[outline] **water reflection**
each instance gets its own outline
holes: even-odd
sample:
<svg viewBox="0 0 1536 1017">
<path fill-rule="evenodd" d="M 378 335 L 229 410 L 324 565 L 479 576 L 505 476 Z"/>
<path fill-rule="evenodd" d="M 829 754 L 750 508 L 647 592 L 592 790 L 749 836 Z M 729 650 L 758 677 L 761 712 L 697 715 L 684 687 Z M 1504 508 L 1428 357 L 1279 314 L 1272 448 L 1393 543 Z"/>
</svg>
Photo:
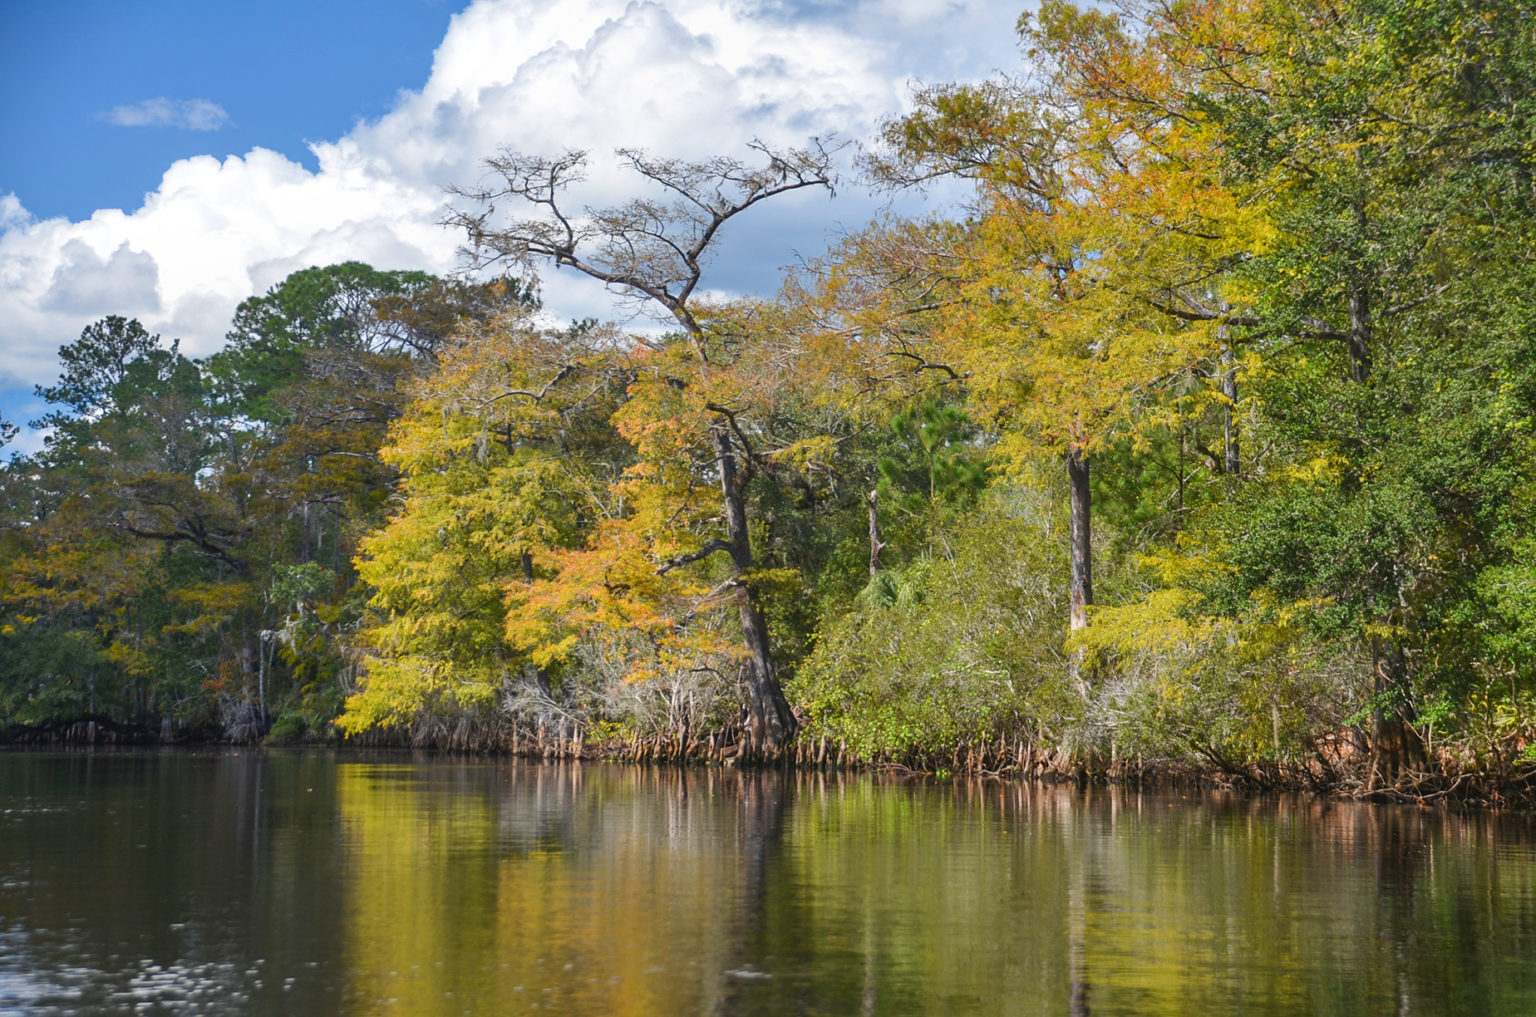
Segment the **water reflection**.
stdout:
<svg viewBox="0 0 1536 1017">
<path fill-rule="evenodd" d="M 723 771 L 249 754 L 243 756 L 0 756 L 0 1011 L 25 1013 L 766 1015 L 799 1014 L 1507 1014 L 1536 1011 L 1536 847 L 1526 820 L 1295 800 L 1162 796 L 979 783 L 935 784 L 821 774 L 791 777 Z"/>
<path fill-rule="evenodd" d="M 276 1012 L 334 1014 L 339 1003 L 324 972 L 309 964 L 308 943 L 340 937 L 340 878 L 328 846 L 334 835 L 333 768 L 327 760 L 293 760 L 275 768 L 263 756 L 50 755 L 0 754 L 0 975 L 0 1011 L 44 1014 Z"/>
</svg>

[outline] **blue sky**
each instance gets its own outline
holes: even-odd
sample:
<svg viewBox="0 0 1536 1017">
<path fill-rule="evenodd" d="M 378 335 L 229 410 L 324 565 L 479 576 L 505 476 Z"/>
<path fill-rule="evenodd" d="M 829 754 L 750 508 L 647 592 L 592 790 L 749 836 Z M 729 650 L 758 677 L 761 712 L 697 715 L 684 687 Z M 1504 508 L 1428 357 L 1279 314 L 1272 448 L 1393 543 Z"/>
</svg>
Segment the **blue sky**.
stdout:
<svg viewBox="0 0 1536 1017">
<path fill-rule="evenodd" d="M 100 207 L 136 208 L 174 160 L 200 154 L 238 154 L 260 144 L 315 167 L 305 142 L 340 137 L 359 119 L 376 119 L 389 111 L 402 88 L 421 86 L 431 69 L 432 55 L 462 0 L 268 0 L 262 4 L 177 0 L 53 0 L 45 2 L 0 3 L 0 95 L 5 96 L 0 127 L 0 193 L 16 193 L 34 216 L 85 218 Z M 228 123 L 216 130 L 186 130 L 168 126 L 125 129 L 107 119 L 113 109 L 159 97 L 208 100 L 228 112 Z"/>
<path fill-rule="evenodd" d="M 316 162 L 307 142 L 340 137 L 360 120 L 377 119 L 390 111 L 402 90 L 425 81 L 451 18 L 467 0 L 267 0 L 259 4 L 204 0 L 57 0 L 48 3 L 0 2 L 0 184 L 0 194 L 14 194 L 34 217 L 84 220 L 102 208 L 138 209 L 174 161 L 202 154 L 235 155 L 259 146 L 273 149 L 313 170 Z M 161 97 L 211 102 L 228 116 L 214 129 L 189 130 L 175 125 L 122 127 L 112 121 L 112 111 Z M 42 414 L 31 387 L 48 379 L 34 370 L 22 379 L 0 377 L 0 416 L 21 423 Z M 53 348 L 76 337 L 78 329 L 58 333 Z M 36 435 L 27 435 L 18 445 L 36 448 Z"/>
<path fill-rule="evenodd" d="M 0 415 L 19 423 L 41 415 L 31 387 L 54 378 L 57 348 L 106 313 L 132 315 L 194 356 L 218 349 L 236 304 L 303 267 L 357 258 L 383 268 L 457 269 L 457 238 L 439 226 L 451 185 L 474 183 L 500 146 L 545 154 L 582 147 L 594 155 L 590 179 L 573 201 L 603 206 L 633 194 L 609 153 L 624 144 L 679 158 L 742 154 L 753 137 L 788 146 L 829 132 L 854 142 L 871 139 L 881 119 L 899 112 L 914 82 L 974 79 L 1019 66 L 1012 30 L 1019 9 L 989 0 L 231 0 L 85 0 L 27 3 L 0 1 Z M 850 183 L 835 198 L 801 193 L 735 222 L 707 285 L 729 292 L 770 292 L 785 264 L 820 251 L 840 228 L 856 228 L 881 211 L 880 201 Z M 602 289 L 563 273 L 543 279 L 545 303 L 561 318 L 623 313 Z M 40 436 L 29 433 L 15 447 L 36 448 Z"/>
</svg>

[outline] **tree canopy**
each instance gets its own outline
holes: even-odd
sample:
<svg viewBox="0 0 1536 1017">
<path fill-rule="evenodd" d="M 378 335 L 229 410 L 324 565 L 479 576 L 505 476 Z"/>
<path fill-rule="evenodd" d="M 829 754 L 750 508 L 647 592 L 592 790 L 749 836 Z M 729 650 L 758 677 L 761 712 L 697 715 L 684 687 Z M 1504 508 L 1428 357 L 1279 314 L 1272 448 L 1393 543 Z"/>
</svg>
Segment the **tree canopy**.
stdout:
<svg viewBox="0 0 1536 1017">
<path fill-rule="evenodd" d="M 870 222 L 790 272 L 775 295 L 711 292 L 709 264 L 739 215 L 771 216 L 784 194 L 832 187 L 835 146 L 767 147 L 695 162 L 624 149 L 613 155 L 634 196 L 610 207 L 578 207 L 570 194 L 596 155 L 501 153 L 488 161 L 490 185 L 456 192 L 469 273 L 453 280 L 350 263 L 304 270 L 236 309 L 226 349 L 199 363 L 123 317 L 103 318 L 62 349 L 45 448 L 3 470 L 0 713 L 26 723 L 87 714 L 228 731 L 578 751 L 871 761 L 948 768 L 1123 772 L 1133 758 L 1216 767 L 1233 778 L 1415 794 L 1530 770 L 1536 734 L 1532 415 L 1536 407 L 1535 11 L 1528 2 L 1137 0 L 1081 7 L 1051 0 L 1018 22 L 1027 62 L 1020 75 L 921 87 L 864 152 L 864 184 L 892 190 L 957 179 L 973 190 L 961 214 Z M 588 321 L 555 327 L 538 305 L 537 272 L 571 268 L 648 309 L 659 330 Z"/>
</svg>

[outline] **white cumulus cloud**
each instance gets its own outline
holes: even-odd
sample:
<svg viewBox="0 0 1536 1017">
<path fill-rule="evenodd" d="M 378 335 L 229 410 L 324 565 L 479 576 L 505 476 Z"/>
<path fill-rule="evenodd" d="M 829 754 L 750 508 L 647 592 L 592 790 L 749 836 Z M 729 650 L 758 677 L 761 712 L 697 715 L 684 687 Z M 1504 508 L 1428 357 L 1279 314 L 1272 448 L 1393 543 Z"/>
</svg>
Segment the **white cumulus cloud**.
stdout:
<svg viewBox="0 0 1536 1017">
<path fill-rule="evenodd" d="M 117 126 L 134 127 L 170 127 L 196 131 L 216 131 L 229 121 L 228 114 L 220 105 L 205 99 L 175 100 L 159 97 L 133 104 L 118 106 L 103 115 L 107 121 Z"/>
<path fill-rule="evenodd" d="M 787 146 L 830 133 L 860 141 L 904 105 L 912 82 L 976 78 L 1018 62 L 1011 28 L 1017 13 L 993 0 L 536 0 L 479 0 L 454 17 L 421 89 L 402 92 L 393 111 L 336 139 L 311 144 L 319 168 L 312 171 L 266 148 L 220 158 L 201 156 L 175 162 L 138 210 L 101 209 L 85 221 L 37 220 L 24 209 L 25 195 L 0 197 L 0 386 L 46 382 L 55 374 L 55 351 L 94 319 L 109 313 L 137 314 L 150 330 L 181 338 L 183 351 L 202 356 L 218 348 L 236 304 L 302 267 L 356 259 L 384 268 L 454 269 L 459 238 L 441 226 L 449 185 L 478 183 L 485 158 L 504 147 L 548 155 L 577 147 L 592 152 L 590 180 L 575 201 L 602 204 L 624 200 L 631 187 L 608 158 L 616 146 L 635 146 L 668 157 L 745 156 L 750 139 Z M 801 191 L 735 221 L 708 283 L 718 288 L 772 290 L 781 265 L 819 251 L 838 224 L 857 228 L 877 207 L 855 187 L 844 187 L 836 201 Z M 545 303 L 561 316 L 611 313 L 605 293 L 569 272 L 544 279 Z M 164 116 L 187 123 L 185 109 L 167 101 Z M 138 105 L 144 124 L 161 115 L 151 103 Z"/>
</svg>

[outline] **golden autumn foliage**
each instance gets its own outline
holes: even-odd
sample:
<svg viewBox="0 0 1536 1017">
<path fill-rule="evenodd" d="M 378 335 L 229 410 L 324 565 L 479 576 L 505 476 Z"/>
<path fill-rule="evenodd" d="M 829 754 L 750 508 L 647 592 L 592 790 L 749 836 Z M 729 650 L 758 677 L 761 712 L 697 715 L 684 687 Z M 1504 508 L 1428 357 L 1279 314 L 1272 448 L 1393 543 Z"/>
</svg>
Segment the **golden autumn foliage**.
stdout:
<svg viewBox="0 0 1536 1017">
<path fill-rule="evenodd" d="M 773 297 L 736 297 L 707 289 L 705 267 L 733 217 L 777 195 L 834 184 L 836 144 L 689 161 L 615 152 L 636 197 L 610 208 L 577 207 L 587 154 L 500 154 L 453 214 L 481 268 L 572 269 L 656 314 L 670 332 L 581 323 L 551 328 L 532 282 L 449 283 L 352 264 L 308 271 L 241 307 L 228 351 L 194 364 L 125 319 L 106 319 L 72 348 L 50 452 L 5 475 L 0 640 L 16 661 L 0 690 L 35 716 L 89 702 L 98 670 L 147 722 L 167 701 L 244 714 L 242 731 L 264 731 L 269 697 L 295 727 L 322 733 L 345 694 L 344 734 L 454 722 L 502 732 L 558 716 L 562 731 L 778 759 L 802 726 L 872 758 L 935 760 L 971 744 L 998 758 L 1037 738 L 1074 753 L 1196 756 L 1240 774 L 1299 767 L 1313 735 L 1353 727 L 1391 749 L 1364 787 L 1424 762 L 1414 744 L 1474 728 L 1460 704 L 1471 689 L 1502 719 L 1481 729 L 1478 763 L 1508 761 L 1534 725 L 1532 567 L 1536 121 L 1529 112 L 1536 18 L 1529 1 L 1356 0 L 1330 5 L 1272 0 L 1048 0 L 1018 23 L 1028 65 L 1020 75 L 920 88 L 863 161 L 878 187 L 960 178 L 973 188 L 964 210 L 913 220 L 888 214 L 799 265 Z"/>
</svg>

